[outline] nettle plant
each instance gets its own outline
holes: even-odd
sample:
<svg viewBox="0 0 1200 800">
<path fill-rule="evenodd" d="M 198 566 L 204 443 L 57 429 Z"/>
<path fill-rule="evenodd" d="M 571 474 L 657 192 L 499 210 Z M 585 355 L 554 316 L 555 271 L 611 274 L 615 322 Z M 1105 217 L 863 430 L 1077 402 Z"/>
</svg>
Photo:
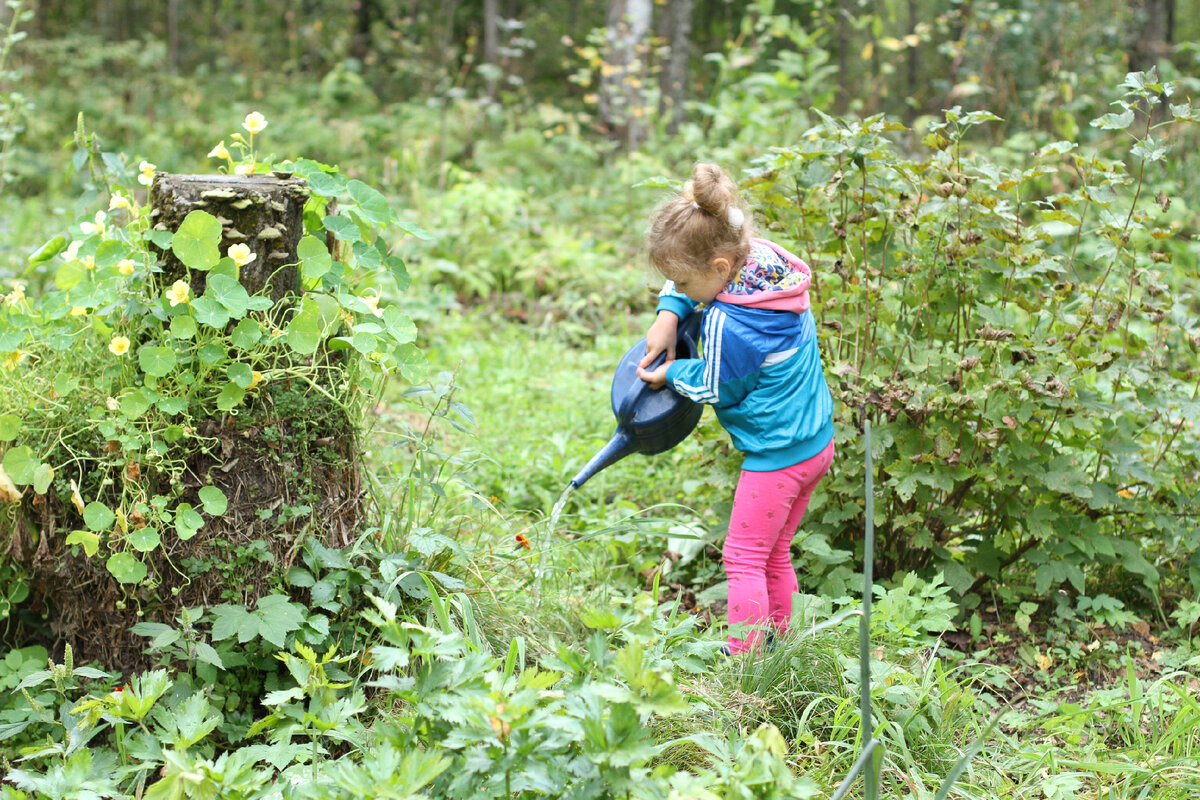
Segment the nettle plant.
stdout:
<svg viewBox="0 0 1200 800">
<path fill-rule="evenodd" d="M 239 271 L 255 257 L 243 243 L 221 252 L 222 222 L 202 209 L 190 212 L 175 231 L 154 230 L 150 210 L 112 179 L 122 160 L 99 150 L 94 137 L 78 132 L 77 168 L 88 167 L 108 207 L 89 215 L 31 255 L 26 276 L 40 271 L 49 285 L 35 296 L 18 280 L 0 302 L 0 391 L 6 402 L 0 417 L 0 530 L 14 531 L 21 501 L 39 506 L 55 496 L 66 513 L 56 523 L 66 530 L 66 544 L 102 560 L 121 584 L 138 584 L 147 578 L 147 558 L 170 536 L 190 540 L 210 517 L 225 513 L 229 499 L 215 486 L 198 487 L 198 504 L 181 501 L 188 458 L 217 444 L 202 423 L 247 411 L 273 383 L 287 382 L 318 395 L 356 424 L 364 404 L 362 388 L 396 373 L 417 381 L 425 369 L 411 318 L 381 300 L 385 286 L 404 291 L 409 281 L 403 261 L 391 254 L 386 235 L 396 228 L 420 238 L 421 228 L 398 220 L 382 193 L 311 159 L 274 164 L 255 159 L 254 137 L 267 123 L 257 112 L 246 118 L 247 139 L 234 135 L 242 156 L 235 160 L 221 143 L 212 155 L 226 160 L 229 171 L 247 175 L 273 170 L 304 177 L 310 193 L 304 208 L 304 235 L 298 247 L 303 293 L 276 303 L 261 294 L 249 294 L 239 281 Z M 171 251 L 189 272 L 183 279 L 164 286 L 156 253 Z M 149 187 L 156 165 L 142 161 L 137 181 Z M 196 297 L 190 287 L 193 272 L 206 273 L 204 292 Z"/>
<path fill-rule="evenodd" d="M 1028 154 L 1011 144 L 1011 162 L 971 152 L 964 141 L 973 127 L 998 119 L 988 112 L 951 109 L 926 134 L 927 157 L 904 158 L 886 135 L 904 128 L 879 116 L 852 122 L 825 117 L 798 145 L 773 150 L 750 183 L 769 228 L 799 242 L 798 252 L 813 265 L 823 352 L 838 411 L 839 446 L 852 454 L 864 416 L 875 425 L 880 487 L 887 493 L 876 511 L 884 567 L 936 571 L 971 605 L 986 584 L 1019 560 L 1032 565 L 1032 585 L 1007 585 L 1043 597 L 1062 584 L 1084 595 L 1100 581 L 1110 595 L 1161 601 L 1160 576 L 1170 576 L 1172 594 L 1200 592 L 1200 522 L 1196 517 L 1200 445 L 1194 426 L 1200 415 L 1200 323 L 1195 294 L 1195 245 L 1180 235 L 1188 218 L 1149 182 L 1168 156 L 1170 139 L 1200 114 L 1151 73 L 1127 76 L 1114 112 L 1093 121 L 1093 128 L 1132 142 L 1129 161 L 1083 152 L 1075 142 L 1053 141 Z M 828 544 L 853 540 L 861 510 L 862 457 L 844 457 L 824 488 L 831 499 L 806 525 L 812 572 L 835 580 L 851 555 Z"/>
</svg>

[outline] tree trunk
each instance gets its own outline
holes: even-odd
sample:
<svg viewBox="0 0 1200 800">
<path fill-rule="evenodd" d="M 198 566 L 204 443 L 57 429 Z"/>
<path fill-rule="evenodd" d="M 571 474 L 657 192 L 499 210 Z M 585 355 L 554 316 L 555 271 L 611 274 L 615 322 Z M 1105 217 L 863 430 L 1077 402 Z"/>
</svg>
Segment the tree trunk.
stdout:
<svg viewBox="0 0 1200 800">
<path fill-rule="evenodd" d="M 674 135 L 685 118 L 686 85 L 689 71 L 692 19 L 695 0 L 671 0 L 669 11 L 668 39 L 669 43 L 669 57 L 662 73 L 661 88 L 660 115 L 667 117 L 667 132 Z"/>
<path fill-rule="evenodd" d="M 179 0 L 168 0 L 167 7 L 168 70 L 172 74 L 178 74 L 181 62 L 179 50 L 180 46 L 179 27 Z"/>
<path fill-rule="evenodd" d="M 644 121 L 643 92 L 640 87 L 645 78 L 646 54 L 652 19 L 653 0 L 609 0 L 607 20 L 607 42 L 608 46 L 607 73 L 601 75 L 600 116 L 611 138 L 623 140 L 630 151 L 637 149 L 644 137 Z"/>
<path fill-rule="evenodd" d="M 302 179 L 269 176 L 203 175 L 183 175 L 159 173 L 150 191 L 154 228 L 175 231 L 186 215 L 194 210 L 203 210 L 217 217 L 224 227 L 220 251 L 224 255 L 232 244 L 248 244 L 257 257 L 241 269 L 240 280 L 250 294 L 264 293 L 277 303 L 286 296 L 300 292 L 297 247 L 303 233 L 303 207 L 309 193 Z M 160 279 L 167 286 L 188 272 L 171 251 L 160 251 L 163 269 Z M 205 273 L 196 271 L 191 277 L 192 290 L 198 297 L 205 289 Z"/>
<path fill-rule="evenodd" d="M 1130 71 L 1148 71 L 1157 65 L 1160 59 L 1168 55 L 1171 49 L 1168 38 L 1168 18 L 1172 16 L 1168 0 L 1133 0 L 1132 5 L 1136 16 L 1140 18 L 1135 40 L 1132 42 L 1129 54 Z"/>
<path fill-rule="evenodd" d="M 836 107 L 839 115 L 845 114 L 849 106 L 849 85 L 848 62 L 850 43 L 849 20 L 850 9 L 848 7 L 850 0 L 838 0 L 836 11 L 837 16 L 836 25 L 836 31 L 838 67 L 838 89 Z"/>
<path fill-rule="evenodd" d="M 920 112 L 921 104 L 917 97 L 918 91 L 919 67 L 919 48 L 915 46 L 909 46 L 907 54 L 906 77 L 906 96 L 909 100 L 906 118 L 910 123 Z M 909 34 L 916 35 L 919 20 L 918 0 L 907 0 Z"/>
<path fill-rule="evenodd" d="M 484 18 L 483 22 L 484 32 L 483 62 L 487 69 L 485 73 L 486 88 L 488 99 L 496 100 L 498 89 L 498 80 L 500 72 L 498 37 L 499 0 L 484 0 Z"/>
<path fill-rule="evenodd" d="M 121 451 L 119 442 L 82 438 L 90 443 L 74 452 L 70 472 L 79 478 L 82 495 L 124 510 L 120 525 L 132 531 L 152 526 L 162 539 L 145 552 L 129 551 L 148 570 L 143 581 L 121 585 L 108 570 L 103 553 L 90 557 L 65 543 L 68 532 L 86 528 L 82 514 L 57 484 L 40 496 L 29 491 L 15 517 L 0 514 L 0 551 L 29 576 L 30 596 L 21 615 L 39 620 L 37 625 L 0 627 L 0 649 L 39 643 L 59 656 L 69 644 L 79 662 L 94 660 L 117 672 L 150 668 L 158 655 L 145 655 L 145 640 L 128 632 L 139 620 L 173 623 L 182 609 L 228 602 L 250 604 L 272 591 L 297 557 L 306 538 L 340 549 L 352 543 L 360 531 L 366 496 L 361 478 L 358 430 L 346 412 L 290 369 L 296 363 L 279 351 L 277 367 L 268 366 L 276 351 L 259 351 L 264 369 L 278 373 L 245 398 L 236 413 L 217 413 L 212 405 L 193 406 L 175 427 L 189 426 L 188 435 L 160 441 L 172 460 L 185 466 L 177 480 Z M 199 207 L 221 218 L 225 227 L 222 255 L 231 243 L 246 243 L 257 256 L 239 275 L 250 293 L 269 287 L 273 298 L 298 289 L 295 262 L 307 189 L 298 178 L 170 175 L 159 173 L 150 191 L 156 227 L 174 231 L 188 212 Z M 180 536 L 170 524 L 142 516 L 124 495 L 128 480 L 146 496 L 160 493 L 177 515 L 185 502 L 204 524 L 193 536 Z M 318 349 L 323 385 L 333 387 L 346 379 L 334 357 Z M 207 486 L 220 490 L 228 502 L 224 514 L 210 516 L 199 492 Z M 280 324 L 286 308 L 262 312 L 259 323 Z M 220 337 L 210 344 L 238 359 L 239 347 Z M 166 280 L 181 268 L 170 253 L 162 253 Z M 241 552 L 261 552 L 235 566 L 229 562 Z"/>
</svg>

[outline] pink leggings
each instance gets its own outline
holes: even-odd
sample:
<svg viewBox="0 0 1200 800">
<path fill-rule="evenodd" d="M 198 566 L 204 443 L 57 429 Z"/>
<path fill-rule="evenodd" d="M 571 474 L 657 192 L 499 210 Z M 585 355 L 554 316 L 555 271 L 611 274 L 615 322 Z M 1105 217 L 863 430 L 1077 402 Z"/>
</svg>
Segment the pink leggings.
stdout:
<svg viewBox="0 0 1200 800">
<path fill-rule="evenodd" d="M 807 508 L 816 484 L 830 468 L 834 453 L 833 441 L 821 453 L 803 462 L 781 470 L 766 472 L 743 471 L 736 490 L 729 530 L 723 549 L 724 564 L 729 580 L 728 615 L 731 628 L 741 623 L 761 623 L 768 620 L 780 632 L 786 631 L 791 615 L 791 597 L 798 589 L 797 576 L 790 557 L 791 541 Z M 744 640 L 730 635 L 729 649 L 735 654 L 752 648 L 758 640 L 759 631 L 751 631 Z"/>
</svg>

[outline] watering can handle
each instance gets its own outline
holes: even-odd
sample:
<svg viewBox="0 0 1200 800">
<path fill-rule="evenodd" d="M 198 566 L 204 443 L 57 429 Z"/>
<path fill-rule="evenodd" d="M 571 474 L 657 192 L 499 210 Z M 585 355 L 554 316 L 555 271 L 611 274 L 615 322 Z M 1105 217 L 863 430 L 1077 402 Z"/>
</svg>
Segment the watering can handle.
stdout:
<svg viewBox="0 0 1200 800">
<path fill-rule="evenodd" d="M 630 385 L 618 406 L 616 415 L 620 425 L 624 426 L 629 424 L 634 411 L 645 392 L 649 390 L 649 384 L 639 379 Z M 701 314 L 692 312 L 679 326 L 677 340 L 690 336 L 694 339 L 698 333 Z M 649 372 L 657 369 L 667 359 L 665 350 L 649 366 Z"/>
</svg>

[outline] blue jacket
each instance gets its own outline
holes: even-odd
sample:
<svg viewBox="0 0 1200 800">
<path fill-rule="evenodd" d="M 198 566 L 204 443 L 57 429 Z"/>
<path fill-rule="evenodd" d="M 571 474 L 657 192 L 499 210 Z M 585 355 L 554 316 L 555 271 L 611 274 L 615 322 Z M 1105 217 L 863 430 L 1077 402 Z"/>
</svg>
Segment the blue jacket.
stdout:
<svg viewBox="0 0 1200 800">
<path fill-rule="evenodd" d="M 736 448 L 747 454 L 742 468 L 751 471 L 770 471 L 787 468 L 819 454 L 833 438 L 832 398 L 824 376 L 807 290 L 812 277 L 807 265 L 777 245 L 757 238 L 752 244 L 751 255 L 738 277 L 704 310 L 701 328 L 702 358 L 674 360 L 667 371 L 667 380 L 674 390 L 698 402 L 713 405 L 720 423 L 729 433 Z M 666 282 L 657 307 L 677 314 L 681 320 L 692 314 L 697 305 Z"/>
</svg>

